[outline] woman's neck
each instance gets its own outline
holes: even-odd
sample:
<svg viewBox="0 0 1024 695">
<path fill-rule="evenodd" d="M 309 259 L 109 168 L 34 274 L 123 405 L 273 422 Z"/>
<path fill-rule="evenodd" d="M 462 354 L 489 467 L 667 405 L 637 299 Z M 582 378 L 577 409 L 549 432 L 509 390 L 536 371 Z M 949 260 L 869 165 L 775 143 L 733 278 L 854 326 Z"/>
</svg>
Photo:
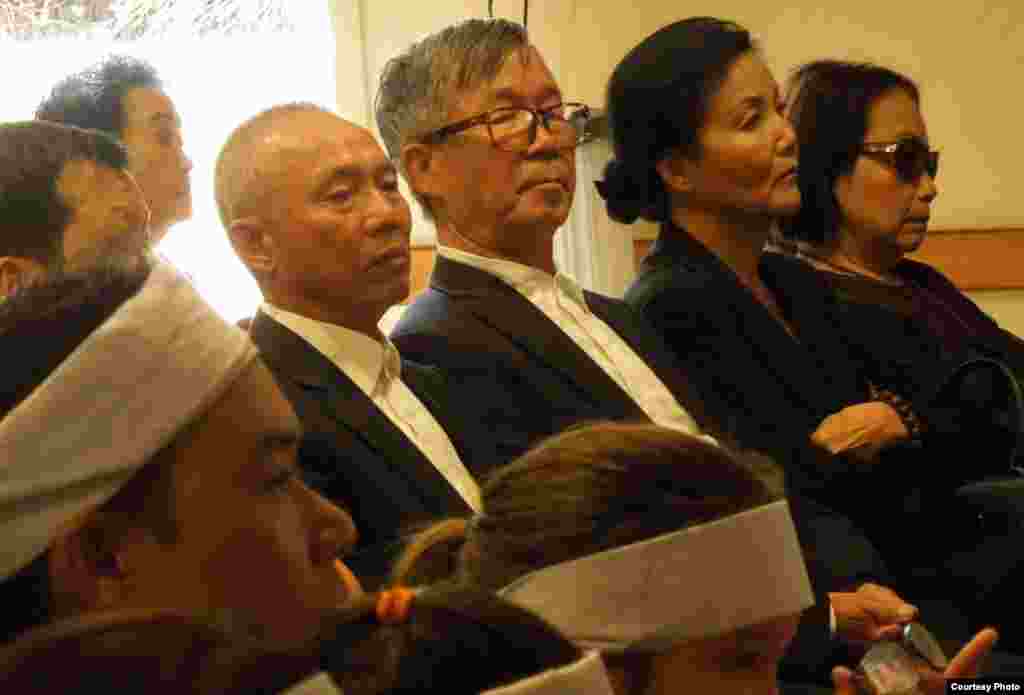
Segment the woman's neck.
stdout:
<svg viewBox="0 0 1024 695">
<path fill-rule="evenodd" d="M 764 245 L 768 241 L 773 219 L 764 215 L 722 215 L 720 211 L 708 211 L 677 208 L 672 211 L 671 219 L 673 224 L 699 241 L 723 263 L 730 268 L 745 285 L 752 288 L 764 287 L 759 275 L 758 268 Z"/>
<path fill-rule="evenodd" d="M 830 263 L 840 269 L 846 269 L 885 282 L 898 282 L 899 278 L 895 277 L 892 271 L 894 267 L 901 259 L 901 254 L 887 253 L 884 249 L 874 250 L 857 243 L 857 236 L 842 228 L 838 235 L 838 241 L 832 248 L 826 250 L 826 257 Z"/>
</svg>

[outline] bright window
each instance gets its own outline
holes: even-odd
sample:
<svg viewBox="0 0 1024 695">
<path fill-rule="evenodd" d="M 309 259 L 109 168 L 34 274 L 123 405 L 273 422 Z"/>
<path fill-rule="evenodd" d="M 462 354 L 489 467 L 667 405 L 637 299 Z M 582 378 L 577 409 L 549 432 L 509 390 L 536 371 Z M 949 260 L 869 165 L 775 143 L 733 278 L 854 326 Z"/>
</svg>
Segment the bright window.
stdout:
<svg viewBox="0 0 1024 695">
<path fill-rule="evenodd" d="M 27 41 L 0 40 L 0 64 L 4 65 L 4 97 L 0 102 L 0 121 L 30 119 L 37 105 L 60 79 L 91 64 L 108 53 L 121 53 L 149 61 L 156 69 L 181 116 L 186 150 L 192 161 L 193 218 L 172 228 L 158 250 L 191 276 L 200 292 L 227 319 L 233 321 L 253 313 L 261 300 L 256 284 L 230 248 L 216 212 L 213 191 L 213 170 L 217 154 L 233 127 L 270 105 L 292 101 L 310 101 L 334 109 L 336 104 L 335 47 L 326 1 L 320 21 L 303 23 L 304 30 L 288 33 L 202 38 L 178 35 L 157 39 L 115 42 L 111 39 L 43 39 Z"/>
</svg>

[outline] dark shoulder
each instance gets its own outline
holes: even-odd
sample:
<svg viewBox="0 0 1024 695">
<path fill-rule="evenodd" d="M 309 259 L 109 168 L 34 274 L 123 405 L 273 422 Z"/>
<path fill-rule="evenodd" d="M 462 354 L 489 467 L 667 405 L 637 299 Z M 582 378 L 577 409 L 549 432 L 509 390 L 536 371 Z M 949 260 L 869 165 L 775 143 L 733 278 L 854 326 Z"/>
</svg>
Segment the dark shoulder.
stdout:
<svg viewBox="0 0 1024 695">
<path fill-rule="evenodd" d="M 401 372 L 403 381 L 433 390 L 438 390 L 446 388 L 448 384 L 448 378 L 446 373 L 442 368 L 407 359 L 403 357 L 401 361 Z"/>
<path fill-rule="evenodd" d="M 625 294 L 624 300 L 634 308 L 642 311 L 649 305 L 665 298 L 686 300 L 693 295 L 705 291 L 714 284 L 716 278 L 712 268 L 696 259 L 686 258 L 664 254 L 653 254 L 645 258 L 635 280 Z"/>
<path fill-rule="evenodd" d="M 762 279 L 766 276 L 804 278 L 819 277 L 821 272 L 806 262 L 790 254 L 767 251 L 762 254 L 759 263 L 759 269 Z"/>
<path fill-rule="evenodd" d="M 817 269 L 808 263 L 788 254 L 768 252 L 762 254 L 759 264 L 759 272 L 762 280 L 775 295 L 778 300 L 783 301 L 787 298 L 805 300 L 812 298 L 823 299 L 830 295 L 833 288 L 828 278 L 828 273 Z"/>
<path fill-rule="evenodd" d="M 921 262 L 909 259 L 903 259 L 896 267 L 896 273 L 916 284 L 934 289 L 941 289 L 959 294 L 961 292 L 948 277 L 932 266 Z"/>
<path fill-rule="evenodd" d="M 495 330 L 443 292 L 430 288 L 419 295 L 404 312 L 388 335 L 404 359 L 422 366 L 453 368 L 469 362 L 489 361 L 489 356 L 503 343 Z"/>
<path fill-rule="evenodd" d="M 428 286 L 406 308 L 390 333 L 392 340 L 408 335 L 428 331 L 441 324 L 449 318 L 453 309 L 448 295 Z"/>
</svg>

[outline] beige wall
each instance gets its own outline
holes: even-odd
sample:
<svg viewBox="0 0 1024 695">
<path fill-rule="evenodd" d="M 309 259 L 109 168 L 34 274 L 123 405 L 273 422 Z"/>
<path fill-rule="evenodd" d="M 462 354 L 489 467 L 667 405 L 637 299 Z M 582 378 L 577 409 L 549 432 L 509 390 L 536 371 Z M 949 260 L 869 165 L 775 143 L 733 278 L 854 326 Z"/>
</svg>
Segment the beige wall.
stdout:
<svg viewBox="0 0 1024 695">
<path fill-rule="evenodd" d="M 708 14 L 742 22 L 760 39 L 767 59 L 780 82 L 795 65 L 810 59 L 827 56 L 874 60 L 908 73 L 922 86 L 924 111 L 932 140 L 942 152 L 941 194 L 933 208 L 933 222 L 936 228 L 959 228 L 1024 226 L 1024 197 L 1018 193 L 1024 146 L 1019 124 L 1024 113 L 1024 92 L 1017 87 L 1024 75 L 1024 3 L 989 0 L 942 4 L 885 0 L 834 1 L 805 0 L 771 3 L 760 0 L 689 0 L 683 3 L 654 0 L 546 0 L 531 3 L 529 26 L 535 42 L 550 62 L 566 95 L 600 106 L 604 85 L 615 63 L 636 43 L 663 24 L 688 16 Z M 353 52 L 340 46 L 338 55 L 339 103 L 372 100 L 377 75 L 386 60 L 418 37 L 461 19 L 486 15 L 485 0 L 435 0 L 392 3 L 364 0 L 336 15 L 344 32 L 365 37 L 366 74 L 352 70 Z M 1024 292 L 985 293 L 980 303 L 1019 333 L 1024 330 Z M 495 0 L 495 14 L 520 20 L 522 0 Z M 418 235 L 423 239 L 424 222 L 417 220 Z M 335 7 L 351 6 L 343 0 L 331 0 Z"/>
<path fill-rule="evenodd" d="M 1013 333 L 1019 337 L 1024 338 L 1024 290 L 993 290 L 989 291 L 974 291 L 967 294 L 975 302 L 1005 329 Z"/>
<path fill-rule="evenodd" d="M 1024 73 L 1024 3 L 984 0 L 939 5 L 887 0 L 860 0 L 853 2 L 794 0 L 781 4 L 754 0 L 690 0 L 684 3 L 649 0 L 546 0 L 531 3 L 529 24 L 535 40 L 555 69 L 565 93 L 597 106 L 602 102 L 604 85 L 615 63 L 635 44 L 658 27 L 689 15 L 710 14 L 742 22 L 761 40 L 767 58 L 780 80 L 800 61 L 826 56 L 874 60 L 910 73 L 922 85 L 925 111 L 932 138 L 944 154 L 940 196 L 934 211 L 936 225 L 954 227 L 1024 225 L 1024 202 L 1020 202 L 1015 176 L 1024 158 L 1024 138 L 1018 137 L 1024 94 L 1016 87 Z M 371 86 L 385 60 L 414 39 L 460 19 L 486 14 L 485 0 L 435 0 L 397 4 L 364 0 L 361 5 Z M 495 0 L 495 14 L 521 19 L 522 0 Z M 341 85 L 363 79 L 344 64 L 344 51 L 339 51 L 338 76 Z"/>
</svg>

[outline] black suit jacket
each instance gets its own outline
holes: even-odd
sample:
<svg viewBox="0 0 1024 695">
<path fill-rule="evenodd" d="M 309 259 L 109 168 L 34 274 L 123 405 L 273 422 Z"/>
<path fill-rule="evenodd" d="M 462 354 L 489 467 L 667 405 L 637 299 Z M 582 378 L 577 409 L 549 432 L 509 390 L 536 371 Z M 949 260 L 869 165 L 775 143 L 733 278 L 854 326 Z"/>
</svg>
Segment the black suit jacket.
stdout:
<svg viewBox="0 0 1024 695">
<path fill-rule="evenodd" d="M 299 335 L 261 312 L 253 320 L 250 332 L 265 361 L 295 409 L 306 433 L 299 457 L 306 483 L 351 513 L 360 536 L 355 555 L 347 561 L 364 583 L 373 586 L 385 578 L 407 528 L 436 518 L 472 514 L 471 509 L 435 467 L 342 371 Z M 466 436 L 457 419 L 449 417 L 445 377 L 438 370 L 402 360 L 402 381 L 412 390 L 445 429 L 457 449 L 465 449 Z"/>
<path fill-rule="evenodd" d="M 831 456 L 811 444 L 808 438 L 824 418 L 846 406 L 869 399 L 863 375 L 840 347 L 823 340 L 812 347 L 793 338 L 736 278 L 735 274 L 702 244 L 678 228 L 664 227 L 625 299 L 651 322 L 689 370 L 711 417 L 716 418 L 740 446 L 768 453 L 785 468 L 793 512 L 817 600 L 816 606 L 806 613 L 780 672 L 781 678 L 827 682 L 830 666 L 849 657 L 843 645 L 828 637 L 828 592 L 851 590 L 866 581 L 891 583 L 889 571 L 863 529 L 835 510 L 869 507 L 866 482 L 860 474 L 865 468 Z M 821 318 L 807 315 L 800 323 L 817 325 Z"/>
<path fill-rule="evenodd" d="M 710 416 L 719 420 L 739 444 L 771 454 L 787 468 L 787 481 L 793 491 L 805 492 L 827 504 L 842 507 L 850 485 L 863 486 L 859 467 L 829 456 L 809 444 L 809 437 L 825 417 L 853 404 L 869 400 L 867 380 L 861 369 L 838 341 L 801 339 L 801 329 L 820 326 L 824 317 L 812 315 L 793 317 L 798 339 L 794 339 L 712 252 L 682 230 L 666 225 L 642 266 L 639 275 L 624 299 L 645 316 L 660 333 L 692 375 Z M 818 291 L 812 287 L 794 289 L 798 291 Z"/>
<path fill-rule="evenodd" d="M 509 284 L 481 270 L 437 256 L 429 287 L 410 305 L 392 331 L 391 338 L 405 358 L 442 367 L 449 374 L 456 390 L 471 400 L 475 415 L 492 434 L 496 458 L 507 460 L 524 452 L 539 440 L 577 423 L 594 420 L 643 421 L 649 420 L 634 400 L 554 323 Z M 630 345 L 703 428 L 715 434 L 716 429 L 706 416 L 694 389 L 657 333 L 623 302 L 586 291 L 585 297 L 588 307 Z"/>
</svg>

